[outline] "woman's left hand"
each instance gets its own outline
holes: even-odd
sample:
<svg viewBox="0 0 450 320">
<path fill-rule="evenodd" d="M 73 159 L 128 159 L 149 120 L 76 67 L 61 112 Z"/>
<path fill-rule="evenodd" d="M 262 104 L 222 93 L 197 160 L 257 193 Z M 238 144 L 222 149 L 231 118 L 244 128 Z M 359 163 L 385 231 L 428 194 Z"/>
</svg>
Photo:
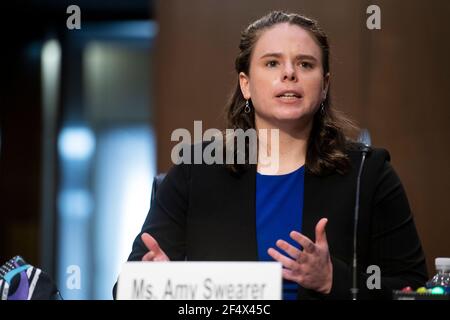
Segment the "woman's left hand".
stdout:
<svg viewBox="0 0 450 320">
<path fill-rule="evenodd" d="M 268 254 L 275 260 L 281 263 L 283 267 L 283 278 L 293 281 L 305 288 L 314 290 L 321 293 L 327 294 L 331 291 L 333 268 L 330 257 L 326 235 L 325 231 L 325 227 L 328 221 L 326 218 L 322 218 L 317 224 L 315 229 L 316 241 L 315 243 L 307 237 L 296 231 L 290 232 L 290 237 L 302 246 L 302 251 L 283 240 L 277 240 L 276 245 L 290 255 L 290 258 L 282 254 L 278 251 L 272 248 L 268 248 Z"/>
</svg>

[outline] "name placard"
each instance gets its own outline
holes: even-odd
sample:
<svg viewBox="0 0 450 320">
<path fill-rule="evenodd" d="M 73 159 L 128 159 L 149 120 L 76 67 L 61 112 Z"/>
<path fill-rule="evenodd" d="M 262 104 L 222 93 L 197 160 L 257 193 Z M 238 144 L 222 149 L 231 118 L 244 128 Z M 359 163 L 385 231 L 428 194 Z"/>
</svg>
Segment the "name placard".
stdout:
<svg viewBox="0 0 450 320">
<path fill-rule="evenodd" d="M 280 300 L 282 289 L 282 268 L 280 263 L 276 262 L 127 262 L 123 266 L 118 282 L 117 299 L 126 300 L 259 300 Z"/>
</svg>

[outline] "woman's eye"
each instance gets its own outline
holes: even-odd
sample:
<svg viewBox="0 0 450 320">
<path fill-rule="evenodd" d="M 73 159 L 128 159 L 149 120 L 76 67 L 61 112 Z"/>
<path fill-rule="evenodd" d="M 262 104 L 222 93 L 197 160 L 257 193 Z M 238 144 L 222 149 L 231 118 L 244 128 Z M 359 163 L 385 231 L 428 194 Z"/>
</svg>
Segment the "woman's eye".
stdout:
<svg viewBox="0 0 450 320">
<path fill-rule="evenodd" d="M 308 62 L 301 62 L 300 65 L 303 69 L 304 68 L 308 69 L 312 68 L 312 64 Z"/>
<path fill-rule="evenodd" d="M 277 61 L 273 60 L 268 62 L 267 62 L 266 66 L 270 67 L 274 67 L 278 64 Z"/>
</svg>

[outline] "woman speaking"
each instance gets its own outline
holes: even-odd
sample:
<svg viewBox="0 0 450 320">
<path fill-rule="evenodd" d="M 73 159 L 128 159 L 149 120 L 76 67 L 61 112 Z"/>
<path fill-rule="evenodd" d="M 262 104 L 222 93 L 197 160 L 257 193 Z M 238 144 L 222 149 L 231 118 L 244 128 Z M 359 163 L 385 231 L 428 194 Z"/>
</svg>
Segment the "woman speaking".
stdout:
<svg viewBox="0 0 450 320">
<path fill-rule="evenodd" d="M 391 298 L 392 290 L 408 286 L 419 287 L 427 280 L 425 258 L 403 186 L 391 165 L 389 153 L 385 149 L 374 148 L 368 149 L 363 168 L 361 145 L 351 140 L 347 134 L 352 124 L 331 106 L 330 87 L 330 51 L 327 37 L 315 21 L 300 15 L 281 12 L 272 12 L 249 25 L 242 33 L 239 46 L 240 52 L 236 59 L 236 87 L 227 109 L 227 129 L 279 130 L 277 166 L 267 166 L 258 158 L 257 163 L 231 164 L 179 164 L 173 166 L 160 186 L 141 232 L 135 240 L 129 260 L 158 261 L 178 260 L 199 261 L 279 261 L 283 267 L 283 299 L 350 299 L 354 283 L 352 265 L 353 260 L 354 222 L 357 221 L 357 247 L 358 266 L 356 273 L 360 299 Z M 378 266 L 381 272 L 380 288 L 370 289 L 365 285 L 368 278 L 367 267 L 372 265 Z M 258 150 L 273 150 L 270 139 L 258 139 Z M 354 220 L 355 198 L 359 204 L 358 219 Z M 359 197 L 356 197 L 358 176 L 361 167 Z"/>
</svg>

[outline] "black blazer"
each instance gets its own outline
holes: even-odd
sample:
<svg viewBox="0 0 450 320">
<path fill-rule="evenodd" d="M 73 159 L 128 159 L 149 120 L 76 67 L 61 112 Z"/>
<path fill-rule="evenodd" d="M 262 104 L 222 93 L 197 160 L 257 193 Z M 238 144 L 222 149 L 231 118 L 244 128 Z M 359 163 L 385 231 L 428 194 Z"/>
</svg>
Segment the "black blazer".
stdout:
<svg viewBox="0 0 450 320">
<path fill-rule="evenodd" d="M 233 174 L 222 165 L 190 164 L 173 165 L 160 186 L 142 229 L 154 237 L 171 260 L 210 261 L 258 261 L 257 249 L 255 206 L 256 165 L 239 175 Z M 393 289 L 400 289 L 407 286 L 418 287 L 423 285 L 428 278 L 424 255 L 404 189 L 397 175 L 390 164 L 390 155 L 385 149 L 372 149 L 367 157 L 361 179 L 360 206 L 358 229 L 358 277 L 359 299 L 391 298 Z M 333 281 L 331 293 L 326 296 L 309 289 L 299 288 L 298 299 L 349 299 L 352 285 L 351 263 L 352 259 L 353 223 L 357 174 L 361 160 L 361 153 L 356 144 L 347 151 L 352 163 L 352 170 L 344 175 L 334 173 L 324 176 L 316 176 L 306 170 L 304 184 L 303 233 L 314 241 L 315 226 L 321 217 L 328 217 L 326 231 L 333 268 Z M 369 275 L 365 272 L 369 265 L 378 265 L 381 270 L 381 290 L 368 290 L 366 283 Z M 147 251 L 138 234 L 128 261 L 140 260 Z"/>
</svg>

